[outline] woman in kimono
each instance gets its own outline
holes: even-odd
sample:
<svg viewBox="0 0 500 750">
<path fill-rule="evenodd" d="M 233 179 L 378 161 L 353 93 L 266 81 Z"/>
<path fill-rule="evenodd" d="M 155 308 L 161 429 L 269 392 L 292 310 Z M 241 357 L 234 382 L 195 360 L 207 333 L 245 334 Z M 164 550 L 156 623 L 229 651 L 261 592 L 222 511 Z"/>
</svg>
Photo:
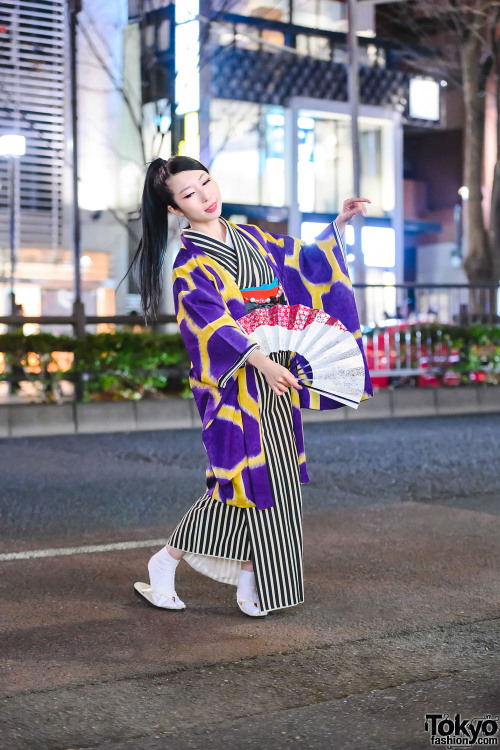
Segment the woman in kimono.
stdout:
<svg viewBox="0 0 500 750">
<path fill-rule="evenodd" d="M 337 317 L 353 333 L 364 357 L 357 314 L 341 239 L 346 224 L 358 211 L 366 215 L 365 199 L 349 199 L 334 223 L 309 245 L 295 238 L 265 233 L 253 225 L 236 225 L 221 218 L 221 196 L 217 184 L 200 162 L 181 155 L 165 160 L 156 158 L 147 169 L 142 201 L 142 238 L 131 265 L 146 319 L 156 317 L 161 295 L 161 272 L 167 244 L 169 212 L 190 223 L 181 236 L 182 246 L 174 262 L 172 278 L 175 310 L 181 333 L 192 363 L 189 380 L 202 422 L 202 436 L 209 460 L 206 472 L 206 491 L 184 515 L 162 549 L 148 561 L 150 583 L 135 583 L 135 593 L 157 608 L 180 610 L 186 606 L 175 590 L 175 571 L 182 558 L 200 573 L 236 587 L 239 610 L 250 616 L 263 616 L 275 610 L 298 605 L 304 601 L 301 483 L 310 482 L 306 468 L 300 408 L 329 409 L 344 405 L 303 387 L 289 369 L 291 352 L 282 350 L 265 356 L 258 345 L 236 322 L 256 307 L 300 303 Z M 366 373 L 364 398 L 373 395 L 364 358 Z"/>
</svg>

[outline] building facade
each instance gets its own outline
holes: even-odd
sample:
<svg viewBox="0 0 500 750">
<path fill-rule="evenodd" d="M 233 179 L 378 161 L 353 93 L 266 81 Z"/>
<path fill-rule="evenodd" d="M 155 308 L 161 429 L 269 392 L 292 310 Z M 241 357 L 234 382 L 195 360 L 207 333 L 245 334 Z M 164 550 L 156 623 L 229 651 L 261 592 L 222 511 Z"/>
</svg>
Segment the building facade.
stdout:
<svg viewBox="0 0 500 750">
<path fill-rule="evenodd" d="M 348 68 L 346 3 L 327 0 L 323 2 L 247 0 L 185 0 L 166 4 L 130 3 L 130 20 L 141 28 L 141 59 L 144 105 L 159 108 L 158 122 L 169 123 L 162 156 L 178 152 L 198 157 L 208 166 L 222 189 L 224 215 L 304 238 L 312 237 L 339 213 L 344 199 L 354 194 L 350 106 L 348 102 Z M 376 38 L 374 6 L 361 5 L 358 20 L 359 68 L 359 132 L 362 196 L 371 198 L 370 214 L 361 231 L 364 282 L 372 284 L 388 284 L 407 280 L 411 257 L 407 249 L 423 231 L 439 231 L 440 224 L 414 217 L 405 225 L 403 140 L 406 132 L 438 132 L 445 124 L 445 92 L 439 81 L 410 74 L 399 67 L 398 43 L 382 42 Z M 380 319 L 384 312 L 395 312 L 397 298 L 387 301 L 387 294 L 380 304 L 373 301 L 373 315 Z M 172 264 L 176 249 L 174 242 L 168 257 Z M 354 263 L 351 270 L 355 281 L 358 271 Z"/>
<path fill-rule="evenodd" d="M 11 314 L 10 296 L 12 284 L 17 304 L 25 315 L 70 315 L 72 311 L 74 270 L 72 246 L 72 159 L 67 0 L 6 0 L 0 4 L 0 136 L 15 134 L 25 136 L 26 154 L 16 158 L 0 156 L 0 315 Z M 138 174 L 142 174 L 143 162 L 135 167 L 133 196 L 130 190 L 130 165 L 137 156 L 127 141 L 128 115 L 123 105 L 123 51 L 129 35 L 127 2 L 104 4 L 86 0 L 79 16 L 78 52 L 79 194 L 82 228 L 81 264 L 82 296 L 87 314 L 111 314 L 127 310 L 126 289 L 115 294 L 116 280 L 126 269 L 128 245 L 128 215 L 137 205 Z M 25 333 L 38 332 L 39 326 L 26 324 Z M 70 327 L 52 326 L 52 330 L 71 331 Z M 11 232 L 11 215 L 15 213 L 15 232 Z"/>
<path fill-rule="evenodd" d="M 138 294 L 131 279 L 116 288 L 127 269 L 140 235 L 139 203 L 146 163 L 159 155 L 165 158 L 178 151 L 199 158 L 208 166 L 222 189 L 225 217 L 260 225 L 273 231 L 310 237 L 335 217 L 354 189 L 349 105 L 346 3 L 333 0 L 164 0 L 122 0 L 112 3 L 84 0 L 78 19 L 79 200 L 82 220 L 82 295 L 89 315 L 139 310 Z M 0 4 L 0 41 L 4 42 L 0 65 L 0 135 L 13 131 L 26 135 L 26 155 L 13 163 L 19 175 L 12 190 L 8 160 L 0 157 L 0 315 L 8 312 L 10 261 L 9 213 L 14 203 L 19 213 L 15 276 L 16 298 L 27 314 L 70 314 L 73 297 L 73 265 L 71 247 L 71 133 L 66 2 L 62 0 L 7 0 Z M 407 153 L 418 162 L 419 143 L 445 133 L 447 91 L 438 81 L 406 72 L 399 63 L 398 44 L 377 39 L 373 6 L 364 6 L 358 15 L 360 113 L 359 126 L 362 195 L 373 201 L 361 235 L 366 282 L 371 284 L 418 279 L 415 254 L 422 232 L 434 231 L 439 245 L 440 217 L 418 214 L 419 180 L 404 181 Z M 180 225 L 174 223 L 165 271 L 165 312 L 173 313 L 170 283 L 171 269 L 179 244 Z M 373 318 L 396 311 L 397 299 L 373 303 Z M 429 281 L 444 270 L 431 269 Z"/>
</svg>

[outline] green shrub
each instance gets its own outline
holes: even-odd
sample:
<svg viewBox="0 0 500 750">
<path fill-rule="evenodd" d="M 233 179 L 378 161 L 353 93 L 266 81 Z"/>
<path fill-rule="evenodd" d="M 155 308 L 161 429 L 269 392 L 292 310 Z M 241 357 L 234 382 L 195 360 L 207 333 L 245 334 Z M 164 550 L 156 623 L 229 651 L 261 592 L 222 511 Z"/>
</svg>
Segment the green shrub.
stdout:
<svg viewBox="0 0 500 750">
<path fill-rule="evenodd" d="M 20 330 L 0 335 L 0 351 L 4 356 L 5 364 L 4 371 L 0 373 L 0 381 L 10 379 L 15 372 L 20 379 L 38 382 L 45 400 L 51 400 L 54 386 L 60 380 L 71 380 L 77 386 L 80 398 L 85 401 L 98 399 L 121 400 L 157 398 L 174 394 L 192 398 L 188 376 L 191 364 L 180 334 L 160 334 L 147 331 L 133 332 L 128 330 L 111 333 L 89 334 L 80 339 L 69 336 L 42 333 L 26 336 Z M 468 326 L 436 325 L 408 326 L 400 335 L 401 360 L 406 360 L 406 346 L 410 346 L 411 367 L 418 367 L 418 341 L 424 347 L 441 343 L 460 352 L 459 361 L 446 369 L 460 373 L 463 382 L 470 382 L 469 374 L 475 370 L 485 373 L 484 382 L 499 384 L 500 380 L 500 326 L 475 324 Z M 61 369 L 56 360 L 58 351 L 72 353 L 72 364 L 68 370 Z M 34 353 L 37 357 L 37 367 L 33 368 L 28 360 Z M 364 330 L 365 335 L 369 338 L 373 336 L 374 330 Z"/>
<path fill-rule="evenodd" d="M 39 360 L 38 373 L 25 372 L 24 379 L 39 381 L 43 389 L 50 390 L 57 381 L 70 380 L 81 385 L 83 401 L 102 397 L 110 400 L 137 399 L 173 394 L 190 395 L 188 376 L 190 362 L 180 334 L 154 334 L 149 331 L 140 332 L 122 331 L 114 333 L 88 334 L 82 339 L 43 333 L 26 336 L 20 331 L 0 335 L 0 350 L 4 355 L 7 368 L 20 367 L 30 370 L 29 355 L 36 354 Z M 57 352 L 72 352 L 74 361 L 68 370 L 60 370 L 54 357 Z M 8 371 L 0 374 L 0 380 L 9 379 Z"/>
</svg>

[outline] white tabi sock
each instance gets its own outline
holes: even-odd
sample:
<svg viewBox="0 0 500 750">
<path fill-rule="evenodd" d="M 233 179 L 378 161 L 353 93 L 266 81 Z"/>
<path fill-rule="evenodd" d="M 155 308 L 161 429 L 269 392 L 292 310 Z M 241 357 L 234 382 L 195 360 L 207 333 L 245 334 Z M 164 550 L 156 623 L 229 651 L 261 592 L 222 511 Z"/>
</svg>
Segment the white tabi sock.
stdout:
<svg viewBox="0 0 500 750">
<path fill-rule="evenodd" d="M 149 560 L 148 567 L 151 588 L 164 592 L 168 597 L 176 597 L 176 601 L 180 601 L 175 590 L 175 573 L 180 560 L 177 560 L 170 555 L 165 546 Z M 162 599 L 161 595 L 151 594 L 159 606 L 163 603 L 160 599 Z"/>
</svg>

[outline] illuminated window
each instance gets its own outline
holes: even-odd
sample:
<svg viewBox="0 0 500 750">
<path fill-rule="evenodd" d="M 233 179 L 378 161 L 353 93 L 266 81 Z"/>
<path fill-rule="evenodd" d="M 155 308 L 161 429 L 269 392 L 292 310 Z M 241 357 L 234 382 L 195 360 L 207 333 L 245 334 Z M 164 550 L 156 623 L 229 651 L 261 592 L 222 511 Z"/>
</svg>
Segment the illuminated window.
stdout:
<svg viewBox="0 0 500 750">
<path fill-rule="evenodd" d="M 325 223 L 315 222 L 302 222 L 301 227 L 301 239 L 308 243 L 312 243 L 317 236 L 323 231 L 325 227 Z"/>
<path fill-rule="evenodd" d="M 387 227 L 381 227 L 363 226 L 361 233 L 361 238 L 362 250 L 366 265 L 374 267 L 391 268 L 395 267 L 395 233 L 394 229 Z"/>
</svg>

